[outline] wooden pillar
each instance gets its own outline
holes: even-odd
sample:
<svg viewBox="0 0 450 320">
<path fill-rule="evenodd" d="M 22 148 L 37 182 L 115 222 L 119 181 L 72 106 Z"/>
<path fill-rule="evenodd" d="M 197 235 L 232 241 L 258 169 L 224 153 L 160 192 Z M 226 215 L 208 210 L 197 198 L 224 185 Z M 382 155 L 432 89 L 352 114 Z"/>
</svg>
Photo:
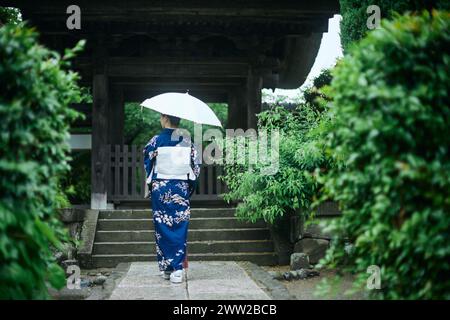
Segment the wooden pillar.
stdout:
<svg viewBox="0 0 450 320">
<path fill-rule="evenodd" d="M 244 86 L 234 88 L 228 92 L 228 113 L 227 128 L 234 129 L 241 128 L 245 130 L 247 129 L 247 99 L 246 90 L 245 86 Z"/>
<path fill-rule="evenodd" d="M 120 86 L 112 85 L 109 91 L 110 92 L 109 99 L 108 125 L 109 128 L 108 143 L 112 145 L 122 145 L 124 142 L 124 116 L 125 118 L 124 109 L 124 101 L 123 88 Z"/>
<path fill-rule="evenodd" d="M 106 209 L 107 203 L 107 175 L 109 159 L 108 158 L 109 150 L 107 149 L 108 135 L 108 78 L 106 74 L 106 55 L 101 46 L 98 46 L 94 52 L 94 64 L 93 87 L 92 91 L 93 95 L 92 124 L 92 140 L 91 163 L 91 209 Z"/>
<path fill-rule="evenodd" d="M 261 94 L 262 86 L 262 77 L 258 74 L 251 70 L 250 71 L 247 78 L 247 123 L 249 128 L 257 129 L 257 119 L 256 115 L 261 111 L 261 106 L 262 98 Z"/>
</svg>

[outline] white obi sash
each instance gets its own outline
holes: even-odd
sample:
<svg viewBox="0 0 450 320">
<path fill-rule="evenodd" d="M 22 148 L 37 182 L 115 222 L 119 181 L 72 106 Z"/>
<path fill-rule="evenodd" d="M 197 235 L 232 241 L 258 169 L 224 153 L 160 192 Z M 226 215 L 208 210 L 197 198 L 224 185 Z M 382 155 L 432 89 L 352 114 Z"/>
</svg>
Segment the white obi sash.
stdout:
<svg viewBox="0 0 450 320">
<path fill-rule="evenodd" d="M 154 172 L 157 179 L 160 179 L 195 180 L 196 178 L 191 166 L 191 148 L 189 147 L 173 146 L 175 147 L 161 147 L 157 148 L 157 155 L 155 159 L 155 164 L 146 182 L 150 183 Z"/>
</svg>

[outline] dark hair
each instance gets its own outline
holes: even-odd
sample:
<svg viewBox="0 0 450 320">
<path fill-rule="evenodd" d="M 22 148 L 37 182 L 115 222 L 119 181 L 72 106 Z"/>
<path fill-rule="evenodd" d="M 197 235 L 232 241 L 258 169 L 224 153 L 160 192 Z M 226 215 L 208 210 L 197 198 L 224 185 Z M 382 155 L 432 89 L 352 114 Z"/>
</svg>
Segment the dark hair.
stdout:
<svg viewBox="0 0 450 320">
<path fill-rule="evenodd" d="M 163 114 L 164 116 L 168 117 L 169 120 L 171 125 L 176 126 L 178 126 L 180 122 L 181 119 L 178 117 L 173 116 L 169 115 Z"/>
</svg>

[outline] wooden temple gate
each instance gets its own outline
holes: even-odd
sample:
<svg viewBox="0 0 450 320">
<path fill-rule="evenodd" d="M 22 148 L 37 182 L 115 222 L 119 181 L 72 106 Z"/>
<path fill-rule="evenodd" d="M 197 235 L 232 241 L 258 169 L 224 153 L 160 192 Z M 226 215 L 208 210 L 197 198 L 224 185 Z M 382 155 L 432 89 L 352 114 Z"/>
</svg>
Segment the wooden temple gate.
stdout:
<svg viewBox="0 0 450 320">
<path fill-rule="evenodd" d="M 50 48 L 62 52 L 68 47 L 72 47 L 81 39 L 86 39 L 86 48 L 74 59 L 73 66 L 81 77 L 81 85 L 91 89 L 93 100 L 90 111 L 92 142 L 91 165 L 91 209 L 106 209 L 108 201 L 119 201 L 123 199 L 142 199 L 142 171 L 140 147 L 124 146 L 120 149 L 107 146 L 124 144 L 124 102 L 140 102 L 157 94 L 170 91 L 190 93 L 206 102 L 222 102 L 228 104 L 227 128 L 256 128 L 257 120 L 256 114 L 262 110 L 261 89 L 266 88 L 294 89 L 300 87 L 306 78 L 313 64 L 319 48 L 323 33 L 328 31 L 328 19 L 339 12 L 339 0 L 300 1 L 296 0 L 231 0 L 227 1 L 213 0 L 180 1 L 176 0 L 98 0 L 94 1 L 80 0 L 76 2 L 80 9 L 81 29 L 71 29 L 67 27 L 67 8 L 73 2 L 48 0 L 33 1 L 25 0 L 4 0 L 4 5 L 20 8 L 23 17 L 41 33 L 40 41 Z M 218 168 L 205 167 L 201 183 L 195 197 L 207 199 L 216 198 L 222 187 L 216 180 Z M 125 174 L 119 172 L 125 168 Z"/>
</svg>

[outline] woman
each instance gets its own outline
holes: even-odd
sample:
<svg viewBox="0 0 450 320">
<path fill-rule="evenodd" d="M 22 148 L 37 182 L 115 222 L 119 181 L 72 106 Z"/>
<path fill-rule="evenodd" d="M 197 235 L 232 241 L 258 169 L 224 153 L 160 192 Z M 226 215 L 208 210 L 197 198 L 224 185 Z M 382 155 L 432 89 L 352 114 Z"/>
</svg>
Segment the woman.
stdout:
<svg viewBox="0 0 450 320">
<path fill-rule="evenodd" d="M 183 279 L 183 267 L 186 261 L 188 227 L 190 215 L 190 203 L 189 199 L 195 188 L 195 182 L 199 175 L 200 169 L 194 144 L 187 138 L 179 135 L 178 126 L 181 118 L 161 114 L 160 121 L 163 130 L 151 139 L 144 148 L 144 164 L 150 191 L 155 231 L 156 249 L 159 268 L 164 278 L 174 283 L 181 283 Z"/>
</svg>

